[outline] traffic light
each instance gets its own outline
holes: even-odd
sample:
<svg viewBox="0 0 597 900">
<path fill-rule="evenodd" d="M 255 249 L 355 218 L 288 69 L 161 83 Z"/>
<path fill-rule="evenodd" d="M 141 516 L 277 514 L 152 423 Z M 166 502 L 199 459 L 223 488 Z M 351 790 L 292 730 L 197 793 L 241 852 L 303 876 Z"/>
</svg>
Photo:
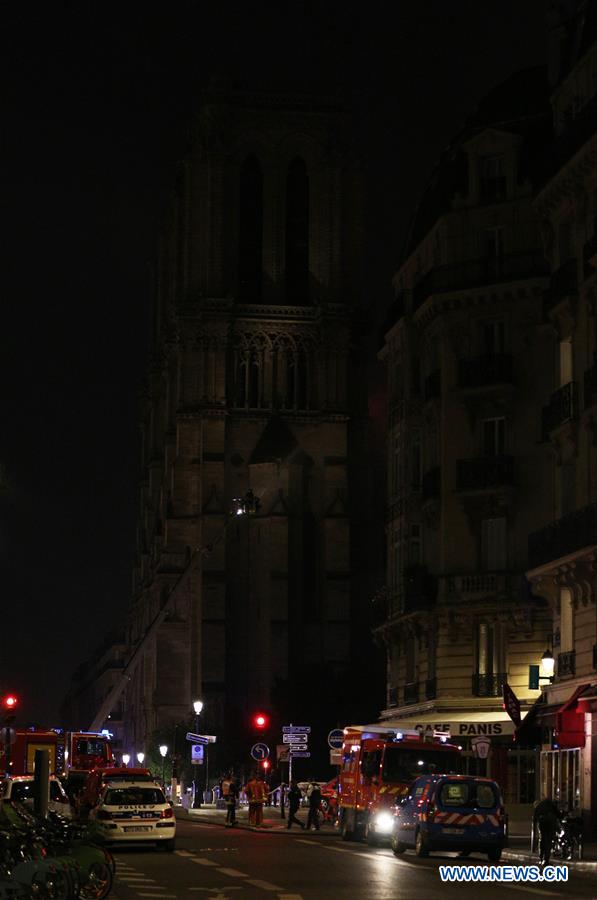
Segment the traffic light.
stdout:
<svg viewBox="0 0 597 900">
<path fill-rule="evenodd" d="M 1 702 L 2 708 L 6 713 L 10 713 L 14 711 L 18 705 L 18 698 L 12 694 L 8 694 L 3 697 Z"/>
<path fill-rule="evenodd" d="M 265 731 L 269 724 L 269 719 L 268 715 L 262 712 L 258 712 L 253 715 L 252 722 L 254 729 L 258 731 Z"/>
<path fill-rule="evenodd" d="M 265 774 L 266 774 L 270 767 L 270 761 L 266 759 L 262 761 L 262 766 Z"/>
</svg>

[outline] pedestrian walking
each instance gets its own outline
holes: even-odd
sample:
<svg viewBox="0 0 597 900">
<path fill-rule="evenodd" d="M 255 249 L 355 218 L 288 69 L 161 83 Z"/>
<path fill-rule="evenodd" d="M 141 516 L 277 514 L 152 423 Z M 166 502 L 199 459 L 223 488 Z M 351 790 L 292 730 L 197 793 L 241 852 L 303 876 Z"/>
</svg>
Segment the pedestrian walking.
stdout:
<svg viewBox="0 0 597 900">
<path fill-rule="evenodd" d="M 321 806 L 321 792 L 318 784 L 313 783 L 311 787 L 308 799 L 309 805 L 309 810 L 307 824 L 307 829 L 310 830 L 312 826 L 315 830 L 319 830 L 320 825 L 319 820 L 319 813 Z"/>
<path fill-rule="evenodd" d="M 561 826 L 561 816 L 560 811 L 556 803 L 549 799 L 544 799 L 539 802 L 535 808 L 533 818 L 533 823 L 534 833 L 539 835 L 539 848 L 540 864 L 545 865 L 549 864 L 552 849 L 555 837 L 558 830 Z"/>
<path fill-rule="evenodd" d="M 221 785 L 222 791 L 222 796 L 225 801 L 227 810 L 225 823 L 227 828 L 236 825 L 236 806 L 239 793 L 239 786 L 232 773 L 223 778 Z"/>
<path fill-rule="evenodd" d="M 305 828 L 305 824 L 297 818 L 296 814 L 300 806 L 302 795 L 297 783 L 293 778 L 288 791 L 288 820 L 287 829 L 290 829 L 293 823 L 299 825 L 303 831 Z"/>
<path fill-rule="evenodd" d="M 261 827 L 263 823 L 263 807 L 267 798 L 268 788 L 264 781 L 260 779 L 257 775 L 253 774 L 251 778 L 247 783 L 244 789 L 249 803 L 249 824 L 257 827 Z"/>
</svg>

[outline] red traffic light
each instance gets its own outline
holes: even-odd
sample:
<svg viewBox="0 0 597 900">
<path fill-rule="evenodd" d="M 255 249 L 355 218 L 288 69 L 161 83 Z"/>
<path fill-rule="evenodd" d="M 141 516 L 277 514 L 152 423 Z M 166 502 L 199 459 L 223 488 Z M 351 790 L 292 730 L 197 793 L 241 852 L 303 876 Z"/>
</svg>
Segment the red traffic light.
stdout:
<svg viewBox="0 0 597 900">
<path fill-rule="evenodd" d="M 2 706 L 5 711 L 12 711 L 17 707 L 18 703 L 18 699 L 15 695 L 9 694 L 2 697 Z"/>
<path fill-rule="evenodd" d="M 268 760 L 263 760 L 262 765 L 264 770 L 268 770 L 270 766 L 270 764 Z"/>
<path fill-rule="evenodd" d="M 263 713 L 258 713 L 253 716 L 253 724 L 255 728 L 259 730 L 263 730 L 267 727 L 268 723 L 268 716 Z"/>
</svg>

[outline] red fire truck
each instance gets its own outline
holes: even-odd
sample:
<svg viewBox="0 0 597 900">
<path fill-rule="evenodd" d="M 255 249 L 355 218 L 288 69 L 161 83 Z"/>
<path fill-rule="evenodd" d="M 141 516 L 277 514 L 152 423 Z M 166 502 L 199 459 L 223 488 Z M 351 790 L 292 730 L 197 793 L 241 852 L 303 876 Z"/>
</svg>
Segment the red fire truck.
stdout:
<svg viewBox="0 0 597 900">
<path fill-rule="evenodd" d="M 95 767 L 115 765 L 110 745 L 110 735 L 106 732 L 64 732 L 60 729 L 52 730 L 29 730 L 17 730 L 10 736 L 15 739 L 6 745 L 0 745 L 0 772 L 12 775 L 33 774 L 36 750 L 47 750 L 49 754 L 49 767 L 51 773 L 70 776 L 80 772 L 86 774 Z"/>
<path fill-rule="evenodd" d="M 405 795 L 412 781 L 419 775 L 429 773 L 459 773 L 461 768 L 460 748 L 448 742 L 446 737 L 426 739 L 418 732 L 373 725 L 369 726 L 350 726 L 345 729 L 339 785 L 339 822 L 343 840 L 366 839 L 372 844 L 389 839 L 393 823 L 392 808 L 400 797 Z"/>
</svg>

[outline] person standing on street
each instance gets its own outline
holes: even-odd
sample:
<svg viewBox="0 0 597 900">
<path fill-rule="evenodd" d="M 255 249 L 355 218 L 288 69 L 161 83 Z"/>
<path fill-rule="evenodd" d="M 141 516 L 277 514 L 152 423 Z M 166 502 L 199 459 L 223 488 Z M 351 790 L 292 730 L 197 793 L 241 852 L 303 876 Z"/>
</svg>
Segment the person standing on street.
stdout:
<svg viewBox="0 0 597 900">
<path fill-rule="evenodd" d="M 315 830 L 319 830 L 319 813 L 321 805 L 321 792 L 318 784 L 313 783 L 309 795 L 309 811 L 307 825 L 307 830 L 310 830 L 313 826 Z"/>
<path fill-rule="evenodd" d="M 290 829 L 292 824 L 294 823 L 300 826 L 303 831 L 306 825 L 297 818 L 296 814 L 300 806 L 302 794 L 295 779 L 293 779 L 288 790 L 288 820 L 287 829 Z"/>
<path fill-rule="evenodd" d="M 239 790 L 238 785 L 231 772 L 222 781 L 222 795 L 225 801 L 227 813 L 226 816 L 226 827 L 231 827 L 236 824 L 236 806 Z"/>
<path fill-rule="evenodd" d="M 256 775 L 254 773 L 244 789 L 249 802 L 249 824 L 260 828 L 263 824 L 263 807 L 267 797 L 268 791 L 267 784 Z"/>
<path fill-rule="evenodd" d="M 561 825 L 561 818 L 560 811 L 557 805 L 553 800 L 545 799 L 539 802 L 535 808 L 533 818 L 534 832 L 539 835 L 539 848 L 540 864 L 547 865 L 549 862 L 554 841 L 558 829 Z"/>
</svg>

